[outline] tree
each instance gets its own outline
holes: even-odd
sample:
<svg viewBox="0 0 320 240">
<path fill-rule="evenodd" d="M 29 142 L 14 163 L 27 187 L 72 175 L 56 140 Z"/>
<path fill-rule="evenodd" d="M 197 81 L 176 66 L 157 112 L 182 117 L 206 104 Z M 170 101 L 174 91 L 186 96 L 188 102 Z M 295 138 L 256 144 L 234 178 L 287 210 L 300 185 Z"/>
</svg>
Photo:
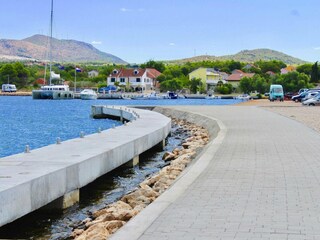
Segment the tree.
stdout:
<svg viewBox="0 0 320 240">
<path fill-rule="evenodd" d="M 190 88 L 189 86 L 191 93 L 197 93 L 200 87 L 201 84 L 202 86 L 201 82 L 202 83 L 200 78 L 193 78 L 192 80 L 191 78 L 190 84 Z"/>
<path fill-rule="evenodd" d="M 240 62 L 238 61 L 231 60 L 228 65 L 229 69 L 230 72 L 236 69 L 241 69 L 242 67 Z"/>
<path fill-rule="evenodd" d="M 308 63 L 307 64 L 303 64 L 297 67 L 296 70 L 297 71 L 300 73 L 305 73 L 307 75 L 311 75 L 312 70 L 312 66 L 314 65 Z"/>
<path fill-rule="evenodd" d="M 299 72 L 294 71 L 286 74 L 278 75 L 278 77 L 274 78 L 272 81 L 273 84 L 281 84 L 286 92 L 297 92 L 299 89 L 304 88 L 310 88 L 311 86 L 310 81 L 310 77 L 307 75 L 303 73 L 299 73 Z"/>
<path fill-rule="evenodd" d="M 9 77 L 10 82 L 15 83 L 15 82 L 17 79 L 17 72 L 13 66 L 13 64 L 6 64 L 1 67 L 0 72 L 1 83 L 7 83 Z"/>
<path fill-rule="evenodd" d="M 312 66 L 311 73 L 311 77 L 310 81 L 313 83 L 317 83 L 319 78 L 319 76 L 318 65 L 316 61 Z"/>
<path fill-rule="evenodd" d="M 260 60 L 260 61 L 255 62 L 255 65 L 259 66 L 259 69 L 260 67 L 262 73 L 267 73 L 265 72 L 271 71 L 275 73 L 280 73 L 280 69 L 286 67 L 286 64 L 281 61 L 274 60 L 270 61 L 264 61 Z"/>
<path fill-rule="evenodd" d="M 257 74 L 253 76 L 253 84 L 254 90 L 255 90 L 261 94 L 267 91 L 268 85 L 266 79 Z"/>
<path fill-rule="evenodd" d="M 143 64 L 142 63 L 140 67 L 143 68 L 154 68 L 160 72 L 163 72 L 165 69 L 165 64 L 164 66 L 163 62 L 153 61 L 155 60 L 149 60 L 149 61 Z"/>
<path fill-rule="evenodd" d="M 162 91 L 175 91 L 182 88 L 182 84 L 180 80 L 176 78 L 173 78 L 175 79 L 165 81 L 161 83 L 160 87 Z"/>
<path fill-rule="evenodd" d="M 216 86 L 215 91 L 216 91 L 222 94 L 228 94 L 232 93 L 233 86 L 231 85 L 233 84 L 229 84 L 228 83 L 224 84 L 220 84 Z"/>
<path fill-rule="evenodd" d="M 240 86 L 240 88 L 243 92 L 248 94 L 254 90 L 254 86 L 252 78 L 247 77 L 243 77 L 240 81 L 239 88 Z"/>
</svg>

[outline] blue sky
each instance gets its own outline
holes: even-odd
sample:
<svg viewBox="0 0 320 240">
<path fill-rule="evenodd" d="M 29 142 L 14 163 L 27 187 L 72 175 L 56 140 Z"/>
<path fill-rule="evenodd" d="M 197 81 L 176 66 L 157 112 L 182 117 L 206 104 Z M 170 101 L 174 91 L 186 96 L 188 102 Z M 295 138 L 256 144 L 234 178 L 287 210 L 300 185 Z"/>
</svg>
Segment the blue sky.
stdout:
<svg viewBox="0 0 320 240">
<path fill-rule="evenodd" d="M 320 32 L 319 28 L 320 18 L 319 12 L 320 6 L 319 0 L 219 0 L 104 0 L 54 0 L 54 23 L 53 36 L 60 39 L 73 39 L 90 43 L 100 50 L 113 54 L 131 63 L 140 63 L 150 60 L 166 60 L 183 58 L 206 54 L 219 56 L 229 54 L 233 54 L 245 49 L 268 48 L 279 51 L 312 62 L 320 60 Z M 0 38 L 11 39 L 22 39 L 35 34 L 48 34 L 49 30 L 50 8 L 50 0 L 0 0 Z"/>
</svg>

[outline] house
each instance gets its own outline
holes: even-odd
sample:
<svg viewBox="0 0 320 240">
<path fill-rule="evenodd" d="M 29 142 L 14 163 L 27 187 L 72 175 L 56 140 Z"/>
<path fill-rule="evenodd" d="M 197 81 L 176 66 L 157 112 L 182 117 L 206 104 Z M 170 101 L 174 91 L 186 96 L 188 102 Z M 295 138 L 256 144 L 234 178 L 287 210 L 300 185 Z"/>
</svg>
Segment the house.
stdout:
<svg viewBox="0 0 320 240">
<path fill-rule="evenodd" d="M 240 81 L 243 77 L 247 77 L 251 78 L 256 74 L 252 73 L 245 73 L 240 70 L 234 70 L 231 75 L 227 78 L 227 82 L 233 85 L 234 88 L 237 88 L 239 85 Z"/>
<path fill-rule="evenodd" d="M 219 83 L 218 82 L 226 83 L 226 81 L 225 79 L 227 74 L 225 73 L 221 73 L 213 68 L 205 68 L 201 67 L 189 73 L 189 79 L 191 80 L 197 78 L 197 79 L 201 79 L 202 83 L 206 86 L 206 90 L 214 90 L 215 86 Z"/>
<path fill-rule="evenodd" d="M 293 66 L 288 66 L 285 68 L 280 69 L 280 74 L 286 74 L 290 72 L 294 71 L 297 69 Z"/>
<path fill-rule="evenodd" d="M 130 88 L 136 90 L 136 91 L 140 90 L 144 91 L 145 90 L 152 90 L 156 88 L 157 83 L 156 79 L 161 73 L 155 69 L 151 68 L 141 69 L 142 68 L 128 69 L 122 68 L 120 69 L 114 69 L 107 79 L 107 85 L 112 85 L 125 86 L 126 88 Z"/>
<path fill-rule="evenodd" d="M 276 74 L 272 71 L 267 71 L 266 74 L 268 74 L 270 76 L 275 76 Z"/>
<path fill-rule="evenodd" d="M 88 72 L 88 77 L 91 78 L 97 77 L 99 74 L 99 72 L 95 70 L 92 70 Z"/>
</svg>

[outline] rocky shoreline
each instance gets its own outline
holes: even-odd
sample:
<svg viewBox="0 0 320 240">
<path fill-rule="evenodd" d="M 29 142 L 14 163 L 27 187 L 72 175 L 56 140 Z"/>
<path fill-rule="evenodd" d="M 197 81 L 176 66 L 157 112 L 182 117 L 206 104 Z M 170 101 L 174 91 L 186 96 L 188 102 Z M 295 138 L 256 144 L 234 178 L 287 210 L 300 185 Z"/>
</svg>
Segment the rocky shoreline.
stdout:
<svg viewBox="0 0 320 240">
<path fill-rule="evenodd" d="M 166 152 L 163 156 L 164 161 L 168 162 L 168 165 L 163 168 L 156 174 L 144 180 L 136 190 L 125 195 L 118 201 L 109 205 L 105 208 L 97 211 L 93 213 L 92 218 L 87 218 L 82 221 L 81 225 L 74 229 L 71 237 L 78 240 L 91 239 L 106 239 L 120 228 L 133 217 L 135 216 L 147 206 L 151 203 L 169 187 L 194 158 L 198 149 L 202 148 L 209 142 L 209 134 L 206 129 L 195 125 L 184 120 L 173 120 L 173 121 L 184 129 L 190 131 L 191 137 L 186 139 L 180 148 L 176 148 L 171 152 Z"/>
</svg>

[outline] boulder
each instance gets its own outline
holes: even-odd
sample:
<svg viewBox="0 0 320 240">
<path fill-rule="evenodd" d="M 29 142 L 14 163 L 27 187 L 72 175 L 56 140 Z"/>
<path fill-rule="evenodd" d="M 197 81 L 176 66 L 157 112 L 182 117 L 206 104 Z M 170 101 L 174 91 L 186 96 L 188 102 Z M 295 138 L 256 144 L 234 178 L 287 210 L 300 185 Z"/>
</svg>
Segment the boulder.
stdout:
<svg viewBox="0 0 320 240">
<path fill-rule="evenodd" d="M 108 236 L 109 238 L 110 234 L 109 231 L 105 228 L 105 224 L 103 223 L 98 223 L 91 226 L 85 231 L 82 234 L 75 238 L 77 240 L 86 240 L 90 239 L 101 240 L 105 240 Z"/>
<path fill-rule="evenodd" d="M 104 225 L 107 230 L 108 230 L 110 234 L 112 234 L 118 230 L 120 228 L 126 223 L 125 221 L 115 220 L 114 221 L 110 221 L 105 223 L 105 225 Z"/>
</svg>

